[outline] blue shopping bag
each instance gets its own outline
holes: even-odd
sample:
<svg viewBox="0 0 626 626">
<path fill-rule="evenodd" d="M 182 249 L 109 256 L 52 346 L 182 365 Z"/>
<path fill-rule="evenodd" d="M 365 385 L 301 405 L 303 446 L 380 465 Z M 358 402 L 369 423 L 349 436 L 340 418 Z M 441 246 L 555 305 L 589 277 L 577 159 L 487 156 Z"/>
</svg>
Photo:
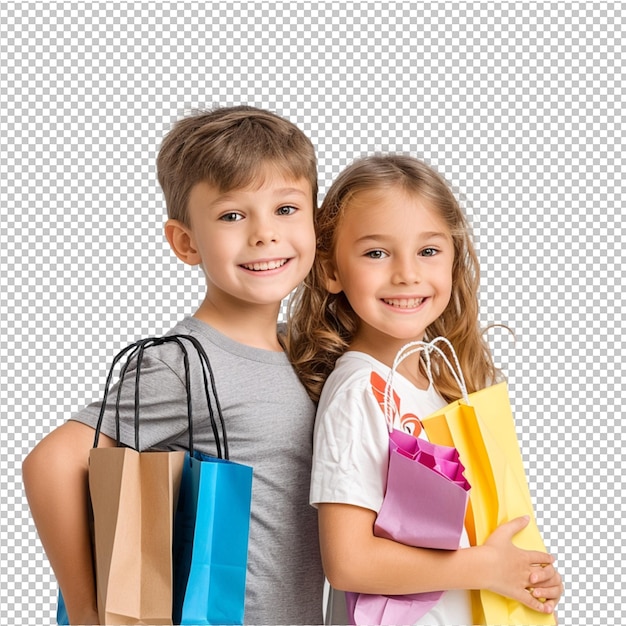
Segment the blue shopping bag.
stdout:
<svg viewBox="0 0 626 626">
<path fill-rule="evenodd" d="M 173 618 L 174 624 L 243 624 L 252 481 L 252 468 L 224 459 L 208 456 L 196 451 L 193 455 L 186 454 L 174 527 L 174 597 Z"/>
<path fill-rule="evenodd" d="M 57 617 L 56 615 L 57 624 L 61 626 L 69 626 L 69 619 L 66 608 L 65 603 L 61 592 L 59 589 L 58 593 L 57 604 Z"/>
</svg>

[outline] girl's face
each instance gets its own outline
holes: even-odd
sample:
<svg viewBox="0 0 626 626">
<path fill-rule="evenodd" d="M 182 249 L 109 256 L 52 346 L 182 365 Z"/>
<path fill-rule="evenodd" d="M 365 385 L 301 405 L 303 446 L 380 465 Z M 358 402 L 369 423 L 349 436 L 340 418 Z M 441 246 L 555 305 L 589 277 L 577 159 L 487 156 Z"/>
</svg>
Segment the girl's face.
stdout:
<svg viewBox="0 0 626 626">
<path fill-rule="evenodd" d="M 423 339 L 426 328 L 443 313 L 451 297 L 454 254 L 453 242 L 449 229 L 428 200 L 400 189 L 361 193 L 346 207 L 336 235 L 334 259 L 328 268 L 328 289 L 333 293 L 343 292 L 361 321 L 351 347 L 368 353 L 384 362 L 392 358 L 400 347 L 406 343 Z"/>
</svg>

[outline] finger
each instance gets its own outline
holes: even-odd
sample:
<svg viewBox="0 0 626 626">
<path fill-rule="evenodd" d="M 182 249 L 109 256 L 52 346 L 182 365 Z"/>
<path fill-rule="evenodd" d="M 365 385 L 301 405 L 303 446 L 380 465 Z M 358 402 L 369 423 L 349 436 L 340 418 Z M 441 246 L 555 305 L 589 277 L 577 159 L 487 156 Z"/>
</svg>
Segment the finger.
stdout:
<svg viewBox="0 0 626 626">
<path fill-rule="evenodd" d="M 548 601 L 558 601 L 562 593 L 562 588 L 559 584 L 558 586 L 536 587 L 532 588 L 532 595 L 536 598 L 543 602 Z"/>
<path fill-rule="evenodd" d="M 494 536 L 499 536 L 511 540 L 517 534 L 523 530 L 528 524 L 530 519 L 529 516 L 522 516 L 511 520 L 500 525 L 492 534 Z"/>
<path fill-rule="evenodd" d="M 530 516 L 527 515 L 515 518 L 505 524 L 512 533 L 512 536 L 518 533 L 522 530 L 528 525 L 530 520 Z"/>
<path fill-rule="evenodd" d="M 553 556 L 549 554 L 536 551 L 528 551 L 528 557 L 531 563 L 531 565 L 535 570 L 534 574 L 540 576 L 539 580 L 541 580 L 541 570 L 545 569 L 553 564 L 555 560 Z"/>
<path fill-rule="evenodd" d="M 555 571 L 553 576 L 552 576 L 531 585 L 537 588 L 540 587 L 548 588 L 549 587 L 562 587 L 562 581 L 561 577 L 558 572 Z"/>
<path fill-rule="evenodd" d="M 543 603 L 541 603 L 541 607 L 540 612 L 547 614 L 553 614 L 554 612 L 555 607 L 555 603 L 551 601 L 547 601 Z"/>
<path fill-rule="evenodd" d="M 552 613 L 554 609 L 554 603 L 551 601 L 542 602 L 531 593 L 529 589 L 524 589 L 522 593 L 515 599 L 521 602 L 521 603 L 534 610 L 541 613 Z"/>
<path fill-rule="evenodd" d="M 536 586 L 544 585 L 549 586 L 553 584 L 558 584 L 560 578 L 553 566 L 551 564 L 547 564 L 540 567 L 533 567 L 529 578 L 531 586 L 538 587 Z"/>
</svg>

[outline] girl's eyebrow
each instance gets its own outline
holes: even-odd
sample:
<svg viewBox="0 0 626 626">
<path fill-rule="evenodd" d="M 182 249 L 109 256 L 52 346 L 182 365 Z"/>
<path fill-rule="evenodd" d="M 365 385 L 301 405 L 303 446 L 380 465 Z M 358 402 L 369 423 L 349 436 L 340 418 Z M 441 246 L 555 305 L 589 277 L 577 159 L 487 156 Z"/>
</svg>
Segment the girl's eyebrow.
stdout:
<svg viewBox="0 0 626 626">
<path fill-rule="evenodd" d="M 365 242 L 369 240 L 378 241 L 383 241 L 393 239 L 394 237 L 390 235 L 386 234 L 367 234 L 357 239 L 355 243 L 360 243 Z M 429 232 L 419 233 L 419 238 L 424 240 L 441 239 L 447 240 L 451 237 L 449 234 L 442 232 L 434 231 Z"/>
<path fill-rule="evenodd" d="M 450 234 L 445 232 L 431 231 L 433 232 L 429 232 L 423 233 L 422 232 L 421 237 L 425 239 L 431 239 L 435 238 L 444 239 L 446 240 L 450 238 Z"/>
</svg>

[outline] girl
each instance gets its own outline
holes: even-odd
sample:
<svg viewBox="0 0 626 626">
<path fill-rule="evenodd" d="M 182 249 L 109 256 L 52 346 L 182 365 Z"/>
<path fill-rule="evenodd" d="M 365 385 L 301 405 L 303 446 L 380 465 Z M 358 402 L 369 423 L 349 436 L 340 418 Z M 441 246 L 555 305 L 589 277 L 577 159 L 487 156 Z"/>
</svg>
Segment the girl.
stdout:
<svg viewBox="0 0 626 626">
<path fill-rule="evenodd" d="M 405 343 L 445 336 L 454 345 L 470 393 L 494 383 L 499 376 L 478 325 L 478 263 L 465 217 L 446 182 L 426 164 L 407 156 L 391 155 L 363 158 L 346 169 L 332 185 L 316 217 L 318 249 L 313 269 L 293 301 L 289 346 L 293 361 L 313 400 L 318 402 L 310 501 L 318 510 L 322 557 L 326 575 L 333 588 L 362 593 L 396 595 L 445 590 L 439 603 L 416 623 L 472 624 L 469 589 L 487 589 L 518 601 L 542 613 L 552 613 L 563 589 L 551 555 L 515 548 L 511 538 L 529 522 L 521 517 L 499 527 L 481 547 L 470 547 L 465 534 L 459 551 L 440 551 L 408 546 L 374 536 L 374 523 L 384 497 L 388 458 L 388 432 L 382 406 L 385 381 L 397 352 Z M 433 385 L 428 381 L 421 356 L 416 355 L 401 363 L 394 380 L 397 428 L 425 438 L 419 419 L 459 397 L 459 390 L 448 369 L 433 362 Z"/>
</svg>

